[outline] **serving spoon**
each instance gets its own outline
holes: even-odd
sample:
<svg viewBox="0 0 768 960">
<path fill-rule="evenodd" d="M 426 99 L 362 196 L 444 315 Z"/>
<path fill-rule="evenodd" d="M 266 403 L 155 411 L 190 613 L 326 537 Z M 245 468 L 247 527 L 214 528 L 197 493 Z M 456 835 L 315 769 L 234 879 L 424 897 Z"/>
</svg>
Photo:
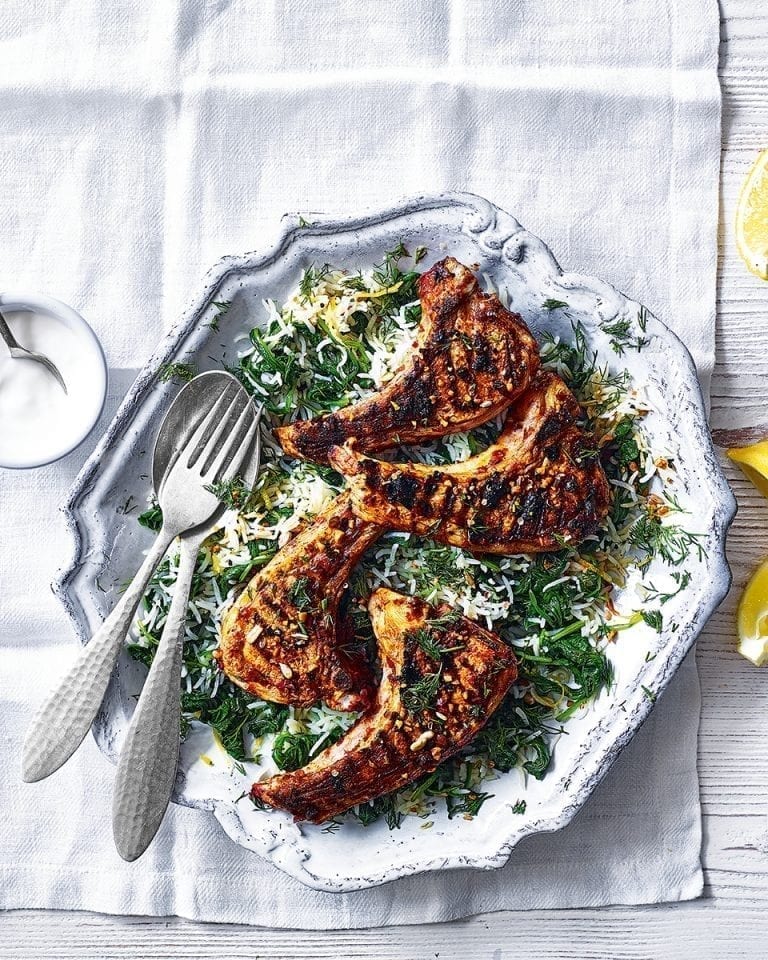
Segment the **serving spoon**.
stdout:
<svg viewBox="0 0 768 960">
<path fill-rule="evenodd" d="M 133 861 L 143 854 L 158 830 L 170 801 L 176 776 L 180 743 L 180 679 L 189 597 L 199 551 L 205 540 L 220 527 L 223 511 L 221 507 L 207 523 L 180 537 L 180 557 L 171 603 L 160 639 L 120 753 L 113 797 L 113 836 L 118 853 L 124 860 Z M 261 451 L 260 436 L 257 432 L 255 444 L 240 476 L 244 484 L 250 490 L 259 472 Z M 163 484 L 162 457 L 156 457 L 153 466 L 153 482 L 159 498 Z M 259 408 L 256 415 L 258 420 L 263 410 Z"/>
<path fill-rule="evenodd" d="M 0 336 L 6 344 L 13 359 L 28 359 L 40 363 L 49 371 L 61 386 L 66 395 L 68 392 L 64 379 L 57 367 L 46 355 L 27 349 L 19 344 L 1 312 L 0 314 Z"/>
<path fill-rule="evenodd" d="M 160 445 L 168 469 L 161 490 L 160 506 L 163 512 L 163 525 L 138 572 L 106 619 L 59 682 L 44 700 L 30 723 L 22 750 L 22 777 L 27 783 L 41 780 L 57 770 L 75 752 L 90 728 L 101 704 L 120 649 L 151 576 L 171 543 L 177 536 L 207 521 L 220 507 L 219 498 L 208 488 L 215 483 L 229 480 L 237 474 L 250 450 L 258 428 L 253 405 L 238 381 L 229 374 L 214 372 L 205 374 L 182 389 L 174 402 L 183 411 L 178 422 L 185 426 L 169 453 L 165 445 L 171 430 L 159 431 L 164 440 Z"/>
</svg>

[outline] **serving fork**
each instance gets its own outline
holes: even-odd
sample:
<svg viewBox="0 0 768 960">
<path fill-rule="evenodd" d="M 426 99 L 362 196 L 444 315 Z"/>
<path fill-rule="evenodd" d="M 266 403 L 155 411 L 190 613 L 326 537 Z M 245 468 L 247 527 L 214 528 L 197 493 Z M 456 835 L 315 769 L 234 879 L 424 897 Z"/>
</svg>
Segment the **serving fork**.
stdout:
<svg viewBox="0 0 768 960">
<path fill-rule="evenodd" d="M 171 798 L 179 756 L 181 715 L 179 690 L 185 629 L 190 591 L 199 551 L 203 543 L 220 526 L 222 510 L 218 510 L 209 522 L 181 536 L 179 562 L 171 603 L 160 639 L 120 753 L 113 797 L 113 834 L 117 851 L 124 860 L 133 861 L 143 854 L 159 828 Z M 254 447 L 240 475 L 246 488 L 252 488 L 260 469 L 261 436 L 257 433 Z"/>
<path fill-rule="evenodd" d="M 207 522 L 220 506 L 219 499 L 209 486 L 234 479 L 248 455 L 258 430 L 258 422 L 250 399 L 235 379 L 227 376 L 223 389 L 220 382 L 189 415 L 186 437 L 172 453 L 158 501 L 163 513 L 163 526 L 139 570 L 110 614 L 36 712 L 29 726 L 22 751 L 22 777 L 27 783 L 41 780 L 57 770 L 75 751 L 90 729 L 104 697 L 116 660 L 137 608 L 155 569 L 176 537 Z"/>
</svg>

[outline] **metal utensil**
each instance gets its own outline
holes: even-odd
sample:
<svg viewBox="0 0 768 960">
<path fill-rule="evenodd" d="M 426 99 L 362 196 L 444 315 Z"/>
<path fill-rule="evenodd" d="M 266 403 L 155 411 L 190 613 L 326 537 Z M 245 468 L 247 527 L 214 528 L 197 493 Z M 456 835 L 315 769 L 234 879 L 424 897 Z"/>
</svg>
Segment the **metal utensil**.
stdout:
<svg viewBox="0 0 768 960">
<path fill-rule="evenodd" d="M 143 854 L 158 830 L 170 801 L 177 769 L 180 741 L 180 677 L 189 595 L 199 550 L 205 540 L 219 527 L 223 510 L 219 510 L 208 524 L 181 536 L 179 565 L 171 603 L 164 628 L 120 754 L 113 796 L 113 834 L 117 851 L 124 860 L 133 861 Z M 242 476 L 243 482 L 249 488 L 253 486 L 259 471 L 261 450 L 259 433 Z M 163 478 L 155 475 L 156 490 Z"/>
<path fill-rule="evenodd" d="M 62 679 L 45 699 L 30 723 L 22 752 L 22 778 L 29 783 L 40 780 L 54 772 L 72 755 L 84 738 L 100 707 L 117 657 L 135 612 L 152 574 L 172 541 L 181 534 L 207 521 L 219 506 L 219 499 L 206 486 L 235 477 L 250 447 L 257 429 L 252 405 L 246 393 L 234 378 L 228 377 L 223 386 L 219 378 L 209 380 L 210 390 L 190 410 L 182 391 L 175 402 L 184 405 L 185 439 L 170 457 L 167 475 L 161 489 L 160 505 L 163 512 L 163 526 L 154 544 L 137 573 L 110 614 Z"/>
<path fill-rule="evenodd" d="M 21 346 L 0 312 L 0 336 L 6 344 L 13 359 L 28 359 L 42 364 L 55 378 L 67 395 L 68 392 L 65 382 L 60 372 L 53 362 L 45 355 L 28 349 Z"/>
</svg>

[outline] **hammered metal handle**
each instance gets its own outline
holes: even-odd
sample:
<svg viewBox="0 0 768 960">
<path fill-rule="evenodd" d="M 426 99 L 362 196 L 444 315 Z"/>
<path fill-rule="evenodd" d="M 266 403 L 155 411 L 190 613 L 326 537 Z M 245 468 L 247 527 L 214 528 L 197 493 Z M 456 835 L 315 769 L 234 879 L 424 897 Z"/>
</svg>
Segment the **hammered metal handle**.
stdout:
<svg viewBox="0 0 768 960">
<path fill-rule="evenodd" d="M 171 604 L 161 637 L 120 754 L 113 796 L 113 836 L 118 853 L 124 860 L 133 861 L 143 854 L 159 828 L 171 798 L 178 760 L 180 740 L 180 708 L 179 689 L 185 626 L 189 596 L 199 548 L 206 532 L 182 539 L 179 567 Z"/>
<path fill-rule="evenodd" d="M 162 530 L 133 580 L 114 608 L 69 669 L 41 704 L 29 725 L 22 752 L 22 779 L 27 782 L 36 782 L 52 774 L 69 759 L 84 739 L 94 720 L 102 702 L 117 658 L 138 606 L 155 569 L 176 533 Z"/>
</svg>

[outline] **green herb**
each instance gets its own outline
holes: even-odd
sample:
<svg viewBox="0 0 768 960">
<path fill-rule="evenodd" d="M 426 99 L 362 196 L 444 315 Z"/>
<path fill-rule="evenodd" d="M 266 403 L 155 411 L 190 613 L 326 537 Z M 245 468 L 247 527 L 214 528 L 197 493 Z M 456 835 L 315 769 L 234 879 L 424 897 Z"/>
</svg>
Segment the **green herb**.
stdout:
<svg viewBox="0 0 768 960">
<path fill-rule="evenodd" d="M 289 589 L 287 596 L 289 600 L 298 611 L 306 611 L 311 605 L 311 598 L 308 592 L 310 582 L 308 577 L 299 577 L 294 582 Z"/>
<path fill-rule="evenodd" d="M 247 732 L 250 718 L 245 696 L 239 697 L 228 697 L 211 707 L 210 698 L 205 698 L 206 702 L 192 694 L 182 694 L 182 709 L 186 712 L 197 712 L 200 720 L 210 725 L 216 731 L 226 752 L 236 760 L 247 760 L 243 736 Z"/>
<path fill-rule="evenodd" d="M 391 794 L 376 798 L 368 803 L 361 804 L 348 811 L 349 815 L 360 822 L 364 826 L 368 826 L 384 818 L 390 830 L 399 829 L 404 815 L 397 810 L 397 797 Z"/>
<path fill-rule="evenodd" d="M 282 770 L 292 771 L 304 766 L 308 763 L 312 747 L 318 739 L 315 735 L 302 733 L 294 734 L 287 732 L 282 732 L 276 737 L 272 750 L 272 757 L 276 765 Z"/>
<path fill-rule="evenodd" d="M 314 225 L 312 222 L 307 220 L 301 215 L 298 218 L 298 226 L 301 228 L 308 228 Z"/>
<path fill-rule="evenodd" d="M 518 799 L 512 807 L 512 813 L 517 814 L 524 814 L 527 808 L 527 804 L 526 800 L 522 799 Z"/>
<path fill-rule="evenodd" d="M 655 556 L 659 556 L 669 565 L 678 565 L 684 562 L 694 549 L 701 560 L 705 555 L 705 550 L 700 541 L 702 535 L 691 533 L 678 524 L 663 524 L 659 518 L 649 514 L 638 519 L 630 531 L 629 536 L 630 543 L 642 554 L 639 563 L 641 568 L 646 567 Z"/>
<path fill-rule="evenodd" d="M 413 260 L 414 258 L 414 264 L 418 265 L 422 261 L 426 255 L 428 251 L 427 246 L 418 246 L 415 250 Z"/>
<path fill-rule="evenodd" d="M 161 529 L 163 522 L 163 518 L 162 511 L 156 501 L 146 510 L 137 516 L 138 523 L 147 528 L 155 532 Z"/>
<path fill-rule="evenodd" d="M 311 266 L 304 271 L 299 286 L 300 295 L 305 302 L 309 301 L 312 295 L 313 288 L 326 279 L 330 273 L 330 266 L 326 264 L 320 267 Z"/>
<path fill-rule="evenodd" d="M 678 594 L 687 587 L 691 579 L 691 573 L 687 571 L 673 571 L 670 575 L 673 580 L 677 583 L 677 589 L 670 591 L 659 591 L 650 582 L 646 587 L 646 600 L 651 601 L 656 600 L 663 605 Z"/>
<path fill-rule="evenodd" d="M 642 618 L 650 627 L 658 632 L 661 632 L 663 625 L 663 616 L 660 610 L 646 610 L 642 612 Z"/>
<path fill-rule="evenodd" d="M 461 814 L 468 818 L 476 816 L 485 802 L 492 798 L 493 794 L 478 792 L 472 790 L 468 791 L 462 788 L 453 788 L 445 791 L 448 819 L 452 819 L 457 815 Z"/>
<path fill-rule="evenodd" d="M 639 447 L 635 438 L 636 427 L 635 420 L 630 417 L 625 417 L 616 426 L 613 431 L 613 444 L 615 451 L 615 455 L 620 465 L 627 466 L 631 463 L 637 463 L 640 455 Z"/>
<path fill-rule="evenodd" d="M 207 490 L 216 496 L 225 507 L 237 511 L 243 511 L 246 507 L 248 501 L 252 494 L 252 490 L 247 487 L 243 479 L 239 477 L 235 477 L 229 480 L 217 482 L 204 487 Z"/>
<path fill-rule="evenodd" d="M 641 688 L 645 696 L 651 703 L 655 703 L 657 699 L 657 695 L 647 687 L 641 684 Z"/>
<path fill-rule="evenodd" d="M 453 609 L 440 616 L 433 618 L 428 618 L 425 622 L 430 631 L 435 632 L 444 632 L 457 624 L 462 618 L 460 611 Z"/>
<path fill-rule="evenodd" d="M 196 375 L 196 370 L 193 364 L 183 362 L 171 362 L 164 365 L 160 370 L 158 374 L 158 379 L 162 382 L 176 381 L 187 382 L 191 381 Z"/>
<path fill-rule="evenodd" d="M 216 307 L 218 311 L 211 320 L 208 325 L 213 331 L 218 332 L 219 330 L 220 320 L 229 310 L 231 306 L 231 303 L 227 301 L 213 301 L 212 305 Z"/>
<path fill-rule="evenodd" d="M 440 644 L 437 637 L 434 632 L 434 628 L 430 629 L 421 628 L 411 635 L 413 639 L 427 656 L 434 660 L 439 660 L 448 653 L 455 652 L 464 648 L 463 644 L 448 646 Z"/>
<path fill-rule="evenodd" d="M 267 564 L 277 553 L 278 547 L 275 541 L 269 540 L 257 540 L 248 542 L 249 561 L 226 567 L 218 574 L 216 578 L 222 593 L 226 594 L 231 587 L 248 579 L 254 572 Z"/>
<path fill-rule="evenodd" d="M 609 335 L 612 348 L 617 355 L 622 356 L 627 348 L 635 349 L 639 352 L 648 342 L 644 337 L 633 335 L 632 321 L 628 318 L 620 317 L 611 323 L 602 325 L 602 331 Z"/>
<path fill-rule="evenodd" d="M 545 309 L 550 312 L 557 309 L 561 309 L 570 307 L 568 303 L 560 300 L 554 299 L 546 299 L 542 305 L 543 309 Z"/>
<path fill-rule="evenodd" d="M 401 676 L 401 701 L 410 714 L 414 714 L 429 710 L 434 706 L 440 686 L 442 667 L 441 663 L 436 672 L 424 674 L 411 682 L 403 682 Z"/>
</svg>

